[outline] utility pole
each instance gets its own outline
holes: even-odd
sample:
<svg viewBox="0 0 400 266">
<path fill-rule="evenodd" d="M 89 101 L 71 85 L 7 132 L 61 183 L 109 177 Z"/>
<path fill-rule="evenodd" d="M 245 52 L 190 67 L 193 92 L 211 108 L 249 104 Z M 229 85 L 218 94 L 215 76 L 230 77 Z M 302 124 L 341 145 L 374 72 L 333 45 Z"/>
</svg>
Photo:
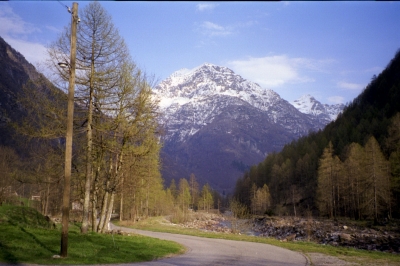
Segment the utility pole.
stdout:
<svg viewBox="0 0 400 266">
<path fill-rule="evenodd" d="M 70 52 L 69 75 L 68 101 L 67 122 L 66 142 L 65 157 L 65 166 L 64 189 L 63 194 L 62 217 L 62 223 L 61 246 L 60 257 L 67 257 L 68 241 L 69 210 L 70 206 L 70 190 L 71 176 L 72 154 L 73 125 L 74 107 L 74 91 L 75 83 L 76 51 L 76 34 L 78 19 L 78 3 L 73 3 L 71 22 L 71 48 Z"/>
</svg>

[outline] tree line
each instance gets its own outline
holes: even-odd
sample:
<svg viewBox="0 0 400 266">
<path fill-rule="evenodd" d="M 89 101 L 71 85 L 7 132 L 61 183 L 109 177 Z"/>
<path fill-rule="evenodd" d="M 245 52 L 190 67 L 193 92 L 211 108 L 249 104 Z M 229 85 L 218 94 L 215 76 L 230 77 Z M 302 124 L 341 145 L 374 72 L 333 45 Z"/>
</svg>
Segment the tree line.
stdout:
<svg viewBox="0 0 400 266">
<path fill-rule="evenodd" d="M 386 217 L 399 217 L 400 195 L 399 184 L 400 174 L 399 146 L 400 140 L 398 114 L 400 110 L 400 78 L 398 74 L 400 70 L 400 50 L 386 68 L 379 76 L 373 76 L 370 83 L 358 97 L 348 104 L 342 114 L 334 121 L 318 132 L 312 132 L 308 135 L 285 145 L 282 151 L 269 154 L 261 163 L 252 167 L 237 181 L 233 197 L 237 201 L 251 211 L 252 201 L 254 193 L 253 183 L 258 188 L 262 188 L 266 183 L 270 192 L 270 206 L 263 211 L 280 215 L 320 215 L 332 217 L 344 216 L 356 219 L 374 219 Z"/>
</svg>

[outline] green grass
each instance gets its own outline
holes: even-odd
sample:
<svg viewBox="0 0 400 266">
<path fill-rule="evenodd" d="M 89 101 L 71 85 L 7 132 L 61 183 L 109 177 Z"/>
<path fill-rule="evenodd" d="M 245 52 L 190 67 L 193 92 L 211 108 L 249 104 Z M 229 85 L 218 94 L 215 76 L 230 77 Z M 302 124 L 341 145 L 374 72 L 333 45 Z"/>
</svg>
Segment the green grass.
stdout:
<svg viewBox="0 0 400 266">
<path fill-rule="evenodd" d="M 374 251 L 358 250 L 358 249 L 342 247 L 335 247 L 328 245 L 323 245 L 311 242 L 296 241 L 288 242 L 282 242 L 273 238 L 259 237 L 235 234 L 223 233 L 208 232 L 196 229 L 184 228 L 180 227 L 180 226 L 162 223 L 162 217 L 155 217 L 157 218 L 152 218 L 132 224 L 126 223 L 121 223 L 120 226 L 128 226 L 133 228 L 152 231 L 173 233 L 203 237 L 224 239 L 262 243 L 269 244 L 277 246 L 302 253 L 306 255 L 310 253 L 319 253 L 336 257 L 349 262 L 354 262 L 363 265 L 400 265 L 400 255 Z"/>
<path fill-rule="evenodd" d="M 24 227 L 31 228 L 51 228 L 52 224 L 47 221 L 43 215 L 38 212 L 34 209 L 28 207 L 18 206 L 7 205 L 3 206 L 0 206 L 0 224 L 5 224 Z"/>
<path fill-rule="evenodd" d="M 52 258 L 53 255 L 59 254 L 61 233 L 60 228 L 52 229 L 52 226 L 38 213 L 34 210 L 26 207 L 19 207 L 1 206 L 0 211 L 0 261 L 12 264 L 24 263 L 47 264 L 94 264 L 123 263 L 148 261 L 167 256 L 184 252 L 184 248 L 180 245 L 170 241 L 166 241 L 137 235 L 133 235 L 129 236 L 91 233 L 84 235 L 80 234 L 78 225 L 70 225 L 69 231 L 68 250 L 68 257 L 56 259 Z"/>
</svg>

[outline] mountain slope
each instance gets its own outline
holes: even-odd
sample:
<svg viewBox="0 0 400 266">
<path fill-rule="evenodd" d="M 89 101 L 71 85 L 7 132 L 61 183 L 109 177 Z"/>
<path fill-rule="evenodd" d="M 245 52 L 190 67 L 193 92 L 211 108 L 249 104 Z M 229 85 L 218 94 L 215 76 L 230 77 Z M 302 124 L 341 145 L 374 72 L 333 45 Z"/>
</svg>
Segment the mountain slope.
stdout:
<svg viewBox="0 0 400 266">
<path fill-rule="evenodd" d="M 20 53 L 15 50 L 0 37 L 0 135 L 0 145 L 8 146 L 19 152 L 19 154 L 25 154 L 27 149 L 26 145 L 27 141 L 21 132 L 24 131 L 19 126 L 20 131 L 16 131 L 14 126 L 18 126 L 27 125 L 38 128 L 44 124 L 48 125 L 53 124 L 53 127 L 64 134 L 63 125 L 64 124 L 53 118 L 56 114 L 60 114 L 64 117 L 64 113 L 66 106 L 65 99 L 66 95 L 60 90 L 56 88 L 41 74 L 36 71 L 35 67 L 28 62 Z M 51 110 L 52 119 L 48 119 L 48 114 L 39 119 L 39 113 L 45 113 Z M 52 109 L 45 109 L 51 107 Z"/>
<path fill-rule="evenodd" d="M 242 202 L 249 206 L 251 201 L 250 189 L 253 182 L 259 187 L 268 184 L 274 204 L 271 208 L 290 215 L 296 211 L 304 215 L 312 211 L 317 215 L 317 204 L 316 200 L 318 179 L 318 169 L 323 152 L 330 142 L 332 143 L 334 155 L 342 161 L 347 158 L 350 144 L 356 143 L 364 147 L 368 139 L 372 136 L 379 142 L 380 148 L 386 157 L 386 159 L 390 158 L 391 167 L 386 166 L 385 171 L 391 171 L 393 186 L 390 192 L 393 198 L 393 216 L 400 217 L 400 213 L 399 164 L 399 154 L 394 154 L 400 145 L 399 136 L 392 132 L 391 140 L 389 130 L 394 116 L 400 112 L 400 49 L 379 77 L 374 76 L 371 82 L 358 97 L 353 100 L 334 121 L 330 123 L 321 131 L 304 137 L 284 147 L 280 153 L 268 155 L 263 162 L 259 163 L 250 174 L 244 176 L 239 180 L 235 189 L 235 197 L 239 198 Z M 348 210 L 346 205 L 342 205 L 343 211 L 350 215 L 357 216 Z M 340 193 L 348 193 L 341 190 Z"/>
<path fill-rule="evenodd" d="M 15 145 L 15 141 L 13 137 L 14 133 L 13 129 L 9 126 L 8 122 L 16 120 L 24 113 L 22 108 L 18 105 L 18 95 L 22 90 L 22 86 L 28 82 L 28 80 L 37 78 L 39 74 L 36 72 L 34 67 L 29 63 L 28 63 L 22 55 L 16 51 L 0 37 L 0 96 L 0 145 Z"/>
<path fill-rule="evenodd" d="M 163 122 L 166 128 L 165 142 L 163 150 L 164 163 L 163 176 L 168 181 L 173 178 L 178 179 L 194 173 L 201 183 L 207 182 L 220 191 L 231 191 L 236 179 L 251 165 L 260 161 L 269 153 L 281 150 L 285 144 L 312 131 L 316 131 L 326 126 L 326 121 L 321 121 L 308 114 L 302 113 L 272 90 L 262 88 L 257 84 L 244 79 L 228 68 L 209 64 L 205 64 L 191 70 L 184 69 L 176 72 L 157 86 L 154 91 L 160 101 L 161 109 L 164 113 Z"/>
</svg>

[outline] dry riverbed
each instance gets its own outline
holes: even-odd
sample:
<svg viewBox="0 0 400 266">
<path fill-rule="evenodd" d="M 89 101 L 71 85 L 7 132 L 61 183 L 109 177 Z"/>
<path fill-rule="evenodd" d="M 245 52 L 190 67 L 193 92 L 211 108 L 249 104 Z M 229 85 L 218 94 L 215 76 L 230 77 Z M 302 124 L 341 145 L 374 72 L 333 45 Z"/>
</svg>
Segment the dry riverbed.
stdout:
<svg viewBox="0 0 400 266">
<path fill-rule="evenodd" d="M 274 217 L 262 216 L 251 219 L 235 220 L 230 216 L 196 212 L 191 215 L 190 221 L 180 224 L 174 225 L 186 228 L 193 228 L 202 230 L 215 232 L 236 233 L 276 238 L 281 241 L 310 241 L 324 245 L 340 246 L 373 251 L 400 254 L 400 233 L 398 224 L 392 222 L 388 222 L 375 226 L 368 224 L 360 225 L 353 221 L 337 221 L 325 219 L 312 219 L 288 217 Z M 307 253 L 306 255 L 313 265 L 359 265 L 361 264 L 356 262 L 347 262 L 336 257 L 318 253 Z M 361 265 L 373 265 L 362 261 Z M 391 265 L 386 263 L 382 265 Z"/>
<path fill-rule="evenodd" d="M 400 253 L 400 233 L 398 225 L 393 222 L 387 222 L 376 226 L 368 225 L 361 226 L 351 221 L 337 221 L 325 219 L 311 219 L 288 217 L 271 217 L 261 216 L 256 218 L 239 220 L 233 220 L 229 216 L 206 213 L 194 213 L 190 221 L 179 226 L 190 228 L 195 228 L 210 231 L 232 233 L 239 233 L 264 237 L 272 237 L 282 241 L 310 241 L 321 244 L 327 245 L 349 247 L 373 251 L 379 251 L 393 253 Z"/>
</svg>

